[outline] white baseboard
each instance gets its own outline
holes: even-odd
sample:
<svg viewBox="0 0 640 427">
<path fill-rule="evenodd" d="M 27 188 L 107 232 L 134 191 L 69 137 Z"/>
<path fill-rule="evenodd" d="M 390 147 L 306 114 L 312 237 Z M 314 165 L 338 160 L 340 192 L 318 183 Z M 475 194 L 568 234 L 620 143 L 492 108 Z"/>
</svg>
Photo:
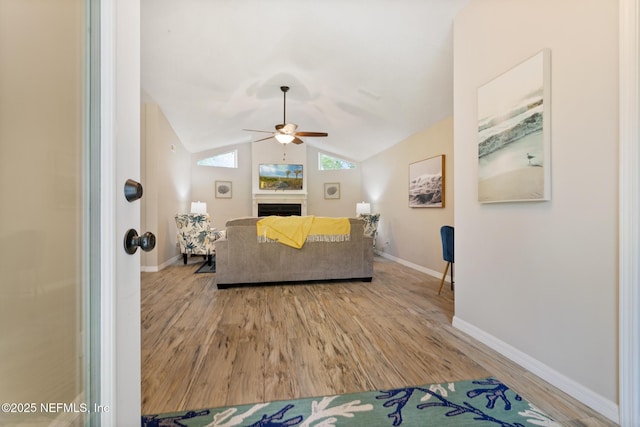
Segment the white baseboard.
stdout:
<svg viewBox="0 0 640 427">
<path fill-rule="evenodd" d="M 141 266 L 140 270 L 142 271 L 140 272 L 158 272 L 177 261 L 180 257 L 180 255 L 176 255 L 158 266 Z"/>
<path fill-rule="evenodd" d="M 410 262 L 386 253 L 380 251 L 376 251 L 376 254 L 384 258 L 391 260 L 400 264 L 421 272 L 442 280 L 442 273 Z M 444 281 L 451 284 L 451 273 L 449 272 Z"/>
<path fill-rule="evenodd" d="M 455 316 L 453 317 L 453 326 L 457 329 L 469 335 L 528 370 L 537 376 L 608 418 L 615 423 L 619 423 L 619 409 L 617 404 L 605 398 L 592 390 L 587 388 L 528 355 L 471 324 Z"/>
</svg>

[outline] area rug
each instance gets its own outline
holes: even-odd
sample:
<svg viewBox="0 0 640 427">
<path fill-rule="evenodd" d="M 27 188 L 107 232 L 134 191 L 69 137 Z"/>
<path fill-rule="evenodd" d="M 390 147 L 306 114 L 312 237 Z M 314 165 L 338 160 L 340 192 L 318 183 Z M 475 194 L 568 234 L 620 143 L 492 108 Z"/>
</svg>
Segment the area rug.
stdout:
<svg viewBox="0 0 640 427">
<path fill-rule="evenodd" d="M 418 426 L 422 427 L 479 426 L 521 427 L 528 426 L 540 426 L 557 427 L 561 426 L 525 400 L 510 388 L 494 378 L 478 380 L 437 384 L 341 395 L 264 403 L 154 415 L 142 416 L 142 427 L 191 426 L 195 427 L 268 426 L 332 427 L 336 426 Z"/>
<path fill-rule="evenodd" d="M 197 273 L 215 273 L 216 271 L 216 259 L 214 254 L 212 257 L 212 261 L 210 266 L 208 265 L 208 261 L 206 261 L 194 272 Z"/>
</svg>

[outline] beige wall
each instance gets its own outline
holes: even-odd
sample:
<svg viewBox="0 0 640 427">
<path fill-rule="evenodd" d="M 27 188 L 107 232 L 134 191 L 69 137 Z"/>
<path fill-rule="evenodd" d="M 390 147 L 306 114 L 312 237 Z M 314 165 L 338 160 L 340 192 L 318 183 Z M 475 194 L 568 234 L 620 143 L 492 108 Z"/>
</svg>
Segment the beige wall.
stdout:
<svg viewBox="0 0 640 427">
<path fill-rule="evenodd" d="M 191 155 L 191 166 L 192 200 L 206 202 L 208 211 L 212 219 L 212 226 L 218 229 L 224 229 L 226 220 L 237 217 L 251 216 L 252 203 L 251 194 L 252 189 L 251 178 L 251 144 L 247 143 L 228 146 L 214 150 L 208 150 Z M 238 169 L 202 166 L 197 165 L 197 161 L 227 152 L 237 149 L 238 163 Z M 215 198 L 215 181 L 232 181 L 232 198 Z"/>
<path fill-rule="evenodd" d="M 372 204 L 372 211 L 381 213 L 376 246 L 383 254 L 435 275 L 441 274 L 446 264 L 442 259 L 440 229 L 441 225 L 453 225 L 454 209 L 454 198 L 453 121 L 451 117 L 437 123 L 429 128 L 410 137 L 389 149 L 373 157 L 362 162 L 362 177 L 363 199 Z M 410 208 L 408 198 L 409 164 L 441 154 L 445 154 L 445 208 Z"/>
<path fill-rule="evenodd" d="M 156 248 L 152 251 L 143 254 L 141 258 L 143 270 L 156 271 L 174 260 L 179 253 L 176 237 L 175 214 L 181 212 L 188 212 L 190 208 L 191 182 L 191 154 L 185 149 L 157 104 L 150 103 L 142 105 L 141 145 L 141 180 L 144 190 L 144 194 L 141 200 L 141 232 L 150 231 L 156 235 Z"/>
<path fill-rule="evenodd" d="M 472 0 L 456 19 L 454 26 L 454 143 L 456 162 L 456 291 L 455 324 L 528 365 L 539 375 L 611 417 L 616 417 L 617 387 L 617 307 L 618 45 L 618 3 L 610 0 L 526 0 L 515 2 L 507 0 Z M 477 87 L 543 49 L 551 49 L 551 202 L 482 205 L 477 202 Z"/>
<path fill-rule="evenodd" d="M 352 162 L 356 164 L 356 168 L 348 170 L 327 171 L 319 170 L 318 163 L 318 158 L 319 152 L 334 156 L 332 153 L 309 146 L 307 154 L 308 174 L 309 183 L 308 188 L 308 213 L 312 215 L 332 217 L 355 217 L 356 203 L 360 202 L 362 197 L 361 180 L 361 165 L 357 162 Z M 324 199 L 324 183 L 340 183 L 340 199 Z M 335 157 L 343 158 L 340 155 Z"/>
</svg>

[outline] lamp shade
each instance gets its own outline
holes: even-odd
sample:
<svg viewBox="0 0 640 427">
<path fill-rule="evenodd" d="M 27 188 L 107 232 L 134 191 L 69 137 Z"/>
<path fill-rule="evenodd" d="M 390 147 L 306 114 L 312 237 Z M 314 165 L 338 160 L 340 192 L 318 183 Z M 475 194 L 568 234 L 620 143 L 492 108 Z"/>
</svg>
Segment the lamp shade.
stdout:
<svg viewBox="0 0 640 427">
<path fill-rule="evenodd" d="M 370 214 L 371 212 L 371 208 L 370 203 L 361 202 L 356 204 L 356 213 L 357 215 L 364 214 Z"/>
<path fill-rule="evenodd" d="M 198 201 L 199 202 L 192 202 L 191 205 L 191 213 L 202 214 L 208 213 L 207 212 L 207 206 L 206 202 L 202 202 Z"/>
</svg>

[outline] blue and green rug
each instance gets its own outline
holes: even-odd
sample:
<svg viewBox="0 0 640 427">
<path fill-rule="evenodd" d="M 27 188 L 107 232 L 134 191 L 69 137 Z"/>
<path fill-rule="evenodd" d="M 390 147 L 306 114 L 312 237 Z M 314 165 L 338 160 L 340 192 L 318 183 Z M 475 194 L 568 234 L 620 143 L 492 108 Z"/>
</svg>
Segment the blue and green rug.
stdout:
<svg viewBox="0 0 640 427">
<path fill-rule="evenodd" d="M 541 426 L 554 427 L 561 426 L 506 386 L 494 378 L 480 380 L 456 382 L 332 396 L 255 404 L 154 415 L 142 416 L 142 427 L 167 427 L 171 426 L 208 427 L 272 426 L 287 427 L 387 426 L 392 427 L 402 426 L 439 427 L 462 426 L 495 426 L 510 427 Z"/>
</svg>

